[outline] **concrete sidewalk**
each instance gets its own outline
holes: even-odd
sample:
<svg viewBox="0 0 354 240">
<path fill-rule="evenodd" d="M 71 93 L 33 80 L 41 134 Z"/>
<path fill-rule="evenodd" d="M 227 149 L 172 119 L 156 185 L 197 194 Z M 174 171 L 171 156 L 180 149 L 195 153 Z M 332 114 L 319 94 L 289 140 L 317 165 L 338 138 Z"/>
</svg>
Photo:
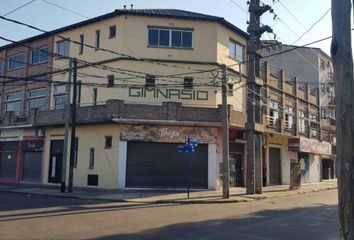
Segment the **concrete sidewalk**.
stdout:
<svg viewBox="0 0 354 240">
<path fill-rule="evenodd" d="M 296 190 L 289 190 L 289 185 L 284 185 L 264 187 L 262 194 L 251 195 L 247 195 L 245 188 L 230 188 L 230 199 L 223 199 L 221 189 L 217 190 L 193 191 L 190 194 L 190 199 L 187 198 L 187 193 L 182 191 L 173 191 L 165 190 L 161 191 L 155 190 L 101 190 L 99 191 L 91 189 L 81 190 L 83 189 L 74 189 L 73 193 L 60 193 L 60 187 L 47 186 L 43 185 L 37 186 L 21 185 L 0 185 L 0 192 L 9 192 L 38 195 L 57 197 L 73 198 L 91 200 L 98 200 L 120 202 L 151 203 L 174 203 L 189 204 L 193 203 L 197 204 L 210 203 L 225 203 L 246 202 L 264 199 L 283 197 L 295 195 L 328 190 L 337 188 L 337 181 L 335 180 L 322 181 L 324 182 L 302 184 L 301 188 Z"/>
</svg>

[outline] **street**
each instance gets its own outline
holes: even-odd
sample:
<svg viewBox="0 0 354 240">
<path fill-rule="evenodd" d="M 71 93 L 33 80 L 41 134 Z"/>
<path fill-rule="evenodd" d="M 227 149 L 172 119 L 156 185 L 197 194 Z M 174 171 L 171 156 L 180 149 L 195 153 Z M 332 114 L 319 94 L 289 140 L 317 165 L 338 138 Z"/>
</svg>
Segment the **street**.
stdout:
<svg viewBox="0 0 354 240">
<path fill-rule="evenodd" d="M 338 239 L 337 190 L 330 190 L 316 193 L 302 194 L 294 196 L 243 203 L 215 204 L 153 204 L 113 203 L 63 198 L 59 198 L 12 193 L 1 193 L 0 204 L 0 239 L 135 239 L 231 239 L 260 240 L 289 240 L 308 239 L 333 240 Z"/>
</svg>

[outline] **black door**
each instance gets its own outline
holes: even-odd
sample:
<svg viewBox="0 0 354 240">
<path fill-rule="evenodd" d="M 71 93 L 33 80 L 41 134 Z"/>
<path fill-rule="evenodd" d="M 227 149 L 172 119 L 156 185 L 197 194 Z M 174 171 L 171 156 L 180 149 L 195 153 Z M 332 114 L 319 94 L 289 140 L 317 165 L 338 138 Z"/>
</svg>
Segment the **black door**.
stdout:
<svg viewBox="0 0 354 240">
<path fill-rule="evenodd" d="M 24 152 L 23 157 L 23 163 L 22 180 L 25 181 L 31 181 L 37 182 L 41 180 L 42 164 L 42 152 Z"/>
<path fill-rule="evenodd" d="M 270 175 L 269 184 L 272 185 L 280 185 L 281 183 L 281 158 L 280 149 L 278 148 L 269 148 L 269 177 Z"/>
<path fill-rule="evenodd" d="M 322 179 L 333 179 L 334 177 L 334 165 L 333 160 L 329 159 L 322 159 Z"/>
<path fill-rule="evenodd" d="M 0 169 L 0 178 L 15 180 L 16 178 L 17 157 L 18 147 L 18 142 L 2 142 L 1 144 L 1 148 Z"/>
<path fill-rule="evenodd" d="M 62 165 L 63 161 L 63 151 L 64 141 L 62 140 L 52 140 L 50 149 L 49 172 L 48 182 L 54 183 L 58 183 L 61 182 Z"/>
<path fill-rule="evenodd" d="M 244 186 L 243 175 L 243 155 L 239 153 L 230 153 L 229 157 L 230 165 L 230 186 L 235 187 L 240 187 Z"/>
<path fill-rule="evenodd" d="M 196 152 L 192 153 L 177 153 L 177 147 L 182 144 L 166 143 L 129 142 L 128 141 L 127 152 L 126 175 L 126 187 L 168 188 L 184 188 L 187 186 L 188 166 L 188 162 L 191 161 L 192 170 L 191 173 L 191 187 L 205 189 L 208 187 L 208 146 L 203 144 L 198 145 Z"/>
</svg>

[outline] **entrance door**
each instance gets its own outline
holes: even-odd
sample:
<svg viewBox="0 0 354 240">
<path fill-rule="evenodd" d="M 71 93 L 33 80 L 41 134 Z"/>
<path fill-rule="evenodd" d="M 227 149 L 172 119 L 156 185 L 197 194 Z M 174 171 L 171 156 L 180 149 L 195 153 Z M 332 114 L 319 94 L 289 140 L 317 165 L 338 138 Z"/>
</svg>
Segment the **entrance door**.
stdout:
<svg viewBox="0 0 354 240">
<path fill-rule="evenodd" d="M 16 179 L 17 158 L 18 146 L 18 142 L 5 142 L 1 143 L 1 148 L 0 169 L 0 178 L 14 180 Z"/>
<path fill-rule="evenodd" d="M 270 175 L 269 184 L 272 185 L 280 185 L 281 183 L 281 158 L 280 149 L 278 148 L 269 148 L 269 177 Z"/>
<path fill-rule="evenodd" d="M 49 163 L 49 173 L 48 182 L 56 183 L 60 183 L 61 181 L 62 166 L 63 160 L 63 151 L 64 141 L 62 140 L 52 140 L 51 143 L 50 158 Z"/>
<path fill-rule="evenodd" d="M 299 160 L 300 164 L 301 172 L 301 182 L 304 183 L 309 182 L 309 154 L 305 153 L 298 153 Z"/>
<path fill-rule="evenodd" d="M 243 175 L 243 155 L 240 153 L 230 153 L 229 157 L 230 165 L 230 186 L 233 187 L 240 187 L 244 186 Z"/>
<path fill-rule="evenodd" d="M 41 180 L 42 164 L 42 152 L 24 152 L 23 159 L 23 163 L 22 180 L 25 181 L 31 181 L 37 182 Z"/>
<path fill-rule="evenodd" d="M 322 179 L 333 179 L 334 177 L 334 165 L 333 160 L 329 159 L 322 159 Z"/>
</svg>

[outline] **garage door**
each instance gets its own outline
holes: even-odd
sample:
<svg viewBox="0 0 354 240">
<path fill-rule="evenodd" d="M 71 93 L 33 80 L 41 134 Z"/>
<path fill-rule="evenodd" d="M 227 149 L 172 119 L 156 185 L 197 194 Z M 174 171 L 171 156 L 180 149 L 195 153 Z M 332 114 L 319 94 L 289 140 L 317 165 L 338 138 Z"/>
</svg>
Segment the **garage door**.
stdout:
<svg viewBox="0 0 354 240">
<path fill-rule="evenodd" d="M 8 179 L 12 179 L 12 180 L 16 179 L 17 158 L 18 142 L 3 142 L 2 145 L 0 163 L 0 178 Z"/>
<path fill-rule="evenodd" d="M 177 147 L 181 144 L 166 143 L 128 142 L 127 149 L 126 180 L 126 187 L 168 188 L 182 188 L 187 187 L 188 161 L 192 161 L 192 166 L 191 187 L 196 188 L 207 189 L 208 185 L 208 146 L 204 144 L 198 145 L 196 153 L 177 153 Z"/>
<path fill-rule="evenodd" d="M 41 180 L 41 176 L 42 168 L 41 169 L 42 163 L 42 152 L 24 152 L 23 157 L 23 165 L 22 180 L 25 181 L 39 181 Z"/>
</svg>

